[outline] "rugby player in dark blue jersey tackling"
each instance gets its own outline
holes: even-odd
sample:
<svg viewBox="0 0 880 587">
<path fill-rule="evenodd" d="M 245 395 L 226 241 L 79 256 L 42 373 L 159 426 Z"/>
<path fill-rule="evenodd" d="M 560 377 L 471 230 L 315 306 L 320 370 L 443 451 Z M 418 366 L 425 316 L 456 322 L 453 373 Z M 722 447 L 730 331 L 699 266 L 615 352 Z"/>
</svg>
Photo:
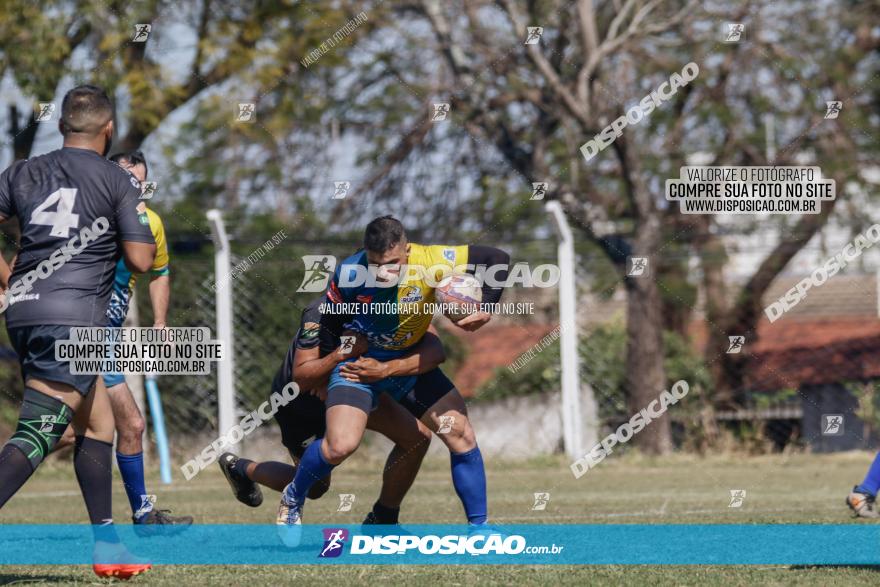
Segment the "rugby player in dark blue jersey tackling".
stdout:
<svg viewBox="0 0 880 587">
<path fill-rule="evenodd" d="M 334 315 L 322 317 L 320 306 L 324 301 L 323 297 L 314 300 L 303 311 L 299 328 L 273 381 L 272 392 L 277 393 L 293 380 L 302 391 L 294 400 L 279 409 L 275 416 L 281 430 L 282 442 L 289 452 L 294 463 L 298 463 L 308 446 L 321 440 L 325 433 L 325 395 L 330 373 L 340 362 L 361 356 L 367 349 L 365 338 L 357 338 L 351 351 L 341 344 L 345 323 L 350 317 Z M 414 417 L 401 405 L 386 397 L 370 415 L 366 428 L 384 435 L 395 443 L 386 461 L 380 495 L 365 519 L 364 524 L 398 524 L 401 503 L 414 481 L 431 440 L 431 431 Z M 373 381 L 396 375 L 418 375 L 416 388 L 437 388 L 441 394 L 452 388 L 452 384 L 435 368 L 446 359 L 442 344 L 434 332 L 428 332 L 422 341 L 405 356 L 388 362 L 364 360 L 360 373 L 348 375 L 354 381 Z M 292 481 L 297 467 L 274 461 L 256 462 L 227 453 L 220 457 L 219 464 L 238 500 L 252 507 L 260 505 L 263 499 L 258 483 L 280 492 Z M 330 487 L 330 474 L 313 484 L 308 494 L 308 499 L 319 499 Z"/>
</svg>

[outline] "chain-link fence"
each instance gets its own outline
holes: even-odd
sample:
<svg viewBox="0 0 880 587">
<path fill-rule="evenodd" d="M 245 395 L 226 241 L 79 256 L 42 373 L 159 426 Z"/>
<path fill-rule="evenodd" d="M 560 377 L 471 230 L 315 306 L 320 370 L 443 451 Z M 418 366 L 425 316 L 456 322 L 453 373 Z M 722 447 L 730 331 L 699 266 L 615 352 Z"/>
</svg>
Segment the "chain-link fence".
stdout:
<svg viewBox="0 0 880 587">
<path fill-rule="evenodd" d="M 232 288 L 235 367 L 233 375 L 237 414 L 236 420 L 256 408 L 269 397 L 272 380 L 282 361 L 299 324 L 301 311 L 318 293 L 296 293 L 304 274 L 300 248 L 295 245 L 269 250 L 264 258 L 241 271 L 236 271 L 229 281 Z M 191 438 L 210 439 L 218 436 L 218 386 L 216 364 L 209 376 L 160 376 L 158 382 L 162 394 L 166 423 L 172 448 L 175 452 L 192 452 L 189 442 Z M 168 324 L 174 326 L 207 327 L 217 336 L 214 264 L 209 245 L 197 254 L 177 254 L 172 256 L 172 301 Z M 151 316 L 149 297 L 145 285 L 138 285 L 143 288 L 138 298 L 142 317 Z M 238 254 L 231 255 L 232 268 L 236 267 L 249 255 L 248 244 L 237 243 Z"/>
<path fill-rule="evenodd" d="M 747 340 L 743 352 L 749 356 L 750 376 L 740 394 L 740 409 L 707 411 L 714 385 L 700 342 L 702 334 L 692 328 L 685 333 L 667 329 L 664 338 L 668 382 L 683 378 L 692 383 L 692 395 L 671 414 L 677 445 L 693 448 L 705 443 L 708 434 L 725 434 L 763 449 L 797 445 L 829 450 L 842 442 L 849 448 L 870 445 L 878 419 L 872 381 L 880 375 L 858 341 L 837 331 L 834 346 L 756 348 Z M 480 402 L 559 391 L 560 381 L 558 322 L 557 289 L 515 287 L 505 294 L 504 301 L 533 304 L 528 312 L 502 316 L 485 333 L 463 335 L 441 318 L 437 321 L 449 358 L 444 368 L 472 401 Z M 318 294 L 297 292 L 305 273 L 302 255 L 331 254 L 340 260 L 353 251 L 351 243 L 320 244 L 297 242 L 292 238 L 275 247 L 232 279 L 235 350 L 234 385 L 239 418 L 268 398 L 271 382 L 299 325 L 301 310 Z M 602 434 L 632 417 L 626 389 L 626 295 L 622 279 L 598 250 L 579 246 L 577 263 L 580 381 L 590 387 L 595 398 Z M 217 371 L 208 376 L 164 376 L 159 379 L 172 448 L 180 452 L 191 437 L 217 437 Z M 206 326 L 216 333 L 213 261 L 211 245 L 203 245 L 199 252 L 174 253 L 172 309 L 169 324 L 177 326 Z M 515 261 L 526 261 L 532 266 L 555 262 L 556 244 L 553 238 L 503 245 Z M 845 442 L 822 433 L 824 415 L 845 413 Z M 237 242 L 233 267 L 262 245 Z M 824 326 L 812 324 L 801 315 L 801 339 L 811 340 Z M 541 348 L 523 367 L 511 371 L 509 367 L 536 346 Z M 144 290 L 139 297 L 143 319 L 150 315 L 148 294 Z M 847 325 L 830 323 L 833 317 L 823 316 L 825 327 L 839 330 Z M 693 307 L 691 325 L 704 321 L 698 307 Z M 558 405 L 543 405 L 548 412 L 560 409 Z M 880 331 L 861 338 L 880 337 Z"/>
</svg>

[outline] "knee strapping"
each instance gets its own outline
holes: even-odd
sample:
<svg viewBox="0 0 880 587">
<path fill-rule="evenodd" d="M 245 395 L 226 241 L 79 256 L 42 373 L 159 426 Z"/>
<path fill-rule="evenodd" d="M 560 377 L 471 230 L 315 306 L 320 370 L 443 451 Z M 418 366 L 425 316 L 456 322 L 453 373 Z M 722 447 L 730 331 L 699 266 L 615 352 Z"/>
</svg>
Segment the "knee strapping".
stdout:
<svg viewBox="0 0 880 587">
<path fill-rule="evenodd" d="M 15 432 L 8 442 L 14 445 L 26 455 L 34 470 L 57 444 L 73 417 L 74 413 L 67 405 L 57 399 L 29 388 L 25 388 L 18 424 Z"/>
<path fill-rule="evenodd" d="M 325 405 L 328 409 L 336 405 L 347 405 L 359 409 L 367 414 L 371 412 L 373 408 L 373 400 L 370 393 L 360 388 L 352 386 L 338 386 L 329 390 Z"/>
</svg>

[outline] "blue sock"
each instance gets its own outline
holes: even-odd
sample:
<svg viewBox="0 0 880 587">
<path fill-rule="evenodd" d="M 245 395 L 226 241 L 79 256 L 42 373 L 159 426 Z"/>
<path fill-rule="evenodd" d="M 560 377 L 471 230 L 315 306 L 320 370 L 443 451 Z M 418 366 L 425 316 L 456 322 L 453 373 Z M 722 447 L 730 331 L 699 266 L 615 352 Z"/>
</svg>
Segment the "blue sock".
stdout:
<svg viewBox="0 0 880 587">
<path fill-rule="evenodd" d="M 147 494 L 145 486 L 143 456 L 142 452 L 132 455 L 125 455 L 117 452 L 116 456 L 118 465 L 133 515 L 134 515 L 142 508 L 145 503 L 143 496 Z M 144 512 L 136 519 L 138 520 L 150 510 Z"/>
<path fill-rule="evenodd" d="M 474 524 L 485 524 L 487 520 L 487 503 L 486 480 L 483 461 L 479 446 L 467 452 L 459 454 L 451 453 L 451 468 L 453 485 L 464 507 L 469 523 Z"/>
<path fill-rule="evenodd" d="M 324 459 L 321 449 L 322 439 L 316 439 L 306 448 L 297 468 L 294 480 L 286 488 L 284 494 L 289 503 L 293 501 L 301 505 L 305 503 L 306 498 L 312 485 L 329 474 L 335 466 L 329 463 Z"/>
<path fill-rule="evenodd" d="M 880 453 L 878 453 L 869 469 L 864 481 L 857 487 L 858 490 L 869 494 L 875 497 L 880 487 Z"/>
</svg>

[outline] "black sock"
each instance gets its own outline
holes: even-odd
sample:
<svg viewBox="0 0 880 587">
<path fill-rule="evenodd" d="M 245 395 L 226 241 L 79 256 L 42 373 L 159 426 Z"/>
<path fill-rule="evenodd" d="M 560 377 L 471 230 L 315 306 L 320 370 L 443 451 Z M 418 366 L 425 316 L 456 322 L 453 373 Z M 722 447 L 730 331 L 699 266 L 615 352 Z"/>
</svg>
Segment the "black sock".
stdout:
<svg viewBox="0 0 880 587">
<path fill-rule="evenodd" d="M 120 542 L 112 523 L 112 493 L 111 489 L 112 475 L 112 444 L 82 436 L 77 436 L 74 458 L 74 468 L 88 512 L 96 540 L 107 542 Z"/>
<path fill-rule="evenodd" d="M 377 501 L 375 502 L 372 510 L 379 524 L 398 524 L 400 509 L 398 508 L 390 508 L 383 505 Z"/>
<path fill-rule="evenodd" d="M 0 508 L 2 508 L 5 504 L 24 484 L 32 474 L 34 470 L 29 460 L 19 447 L 13 444 L 6 444 L 0 452 Z"/>
<path fill-rule="evenodd" d="M 254 461 L 243 458 L 239 458 L 233 467 L 233 471 L 237 474 L 246 479 L 249 479 L 247 472 L 247 466 Z"/>
</svg>

